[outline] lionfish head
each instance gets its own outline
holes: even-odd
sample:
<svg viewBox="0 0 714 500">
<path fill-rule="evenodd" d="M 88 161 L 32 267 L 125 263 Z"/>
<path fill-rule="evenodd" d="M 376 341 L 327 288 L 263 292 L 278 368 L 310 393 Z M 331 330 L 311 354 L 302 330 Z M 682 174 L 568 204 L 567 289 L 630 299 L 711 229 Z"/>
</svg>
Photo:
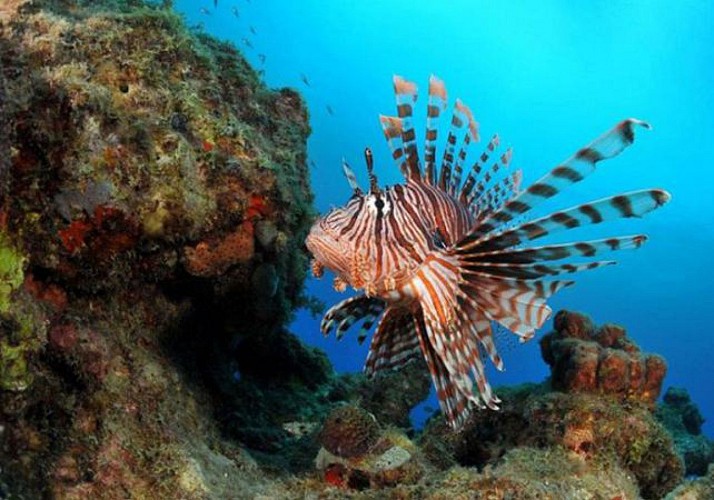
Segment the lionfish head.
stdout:
<svg viewBox="0 0 714 500">
<path fill-rule="evenodd" d="M 373 171 L 372 152 L 368 147 L 365 151 L 365 157 L 370 184 L 370 189 L 366 194 L 359 188 L 355 175 L 350 166 L 343 160 L 343 171 L 353 191 L 353 195 L 344 206 L 331 209 L 328 213 L 318 219 L 311 228 L 306 240 L 306 246 L 313 256 L 318 267 L 325 267 L 333 271 L 339 277 L 355 285 L 355 235 L 351 230 L 359 218 L 383 216 L 391 209 L 378 186 L 378 180 Z"/>
</svg>

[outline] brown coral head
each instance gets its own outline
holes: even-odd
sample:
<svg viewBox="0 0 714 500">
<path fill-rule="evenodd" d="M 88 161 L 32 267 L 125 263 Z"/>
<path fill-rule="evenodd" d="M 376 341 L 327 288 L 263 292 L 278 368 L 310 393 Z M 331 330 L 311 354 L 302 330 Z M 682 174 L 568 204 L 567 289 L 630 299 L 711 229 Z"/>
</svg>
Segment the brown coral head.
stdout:
<svg viewBox="0 0 714 500">
<path fill-rule="evenodd" d="M 343 406 L 335 409 L 329 414 L 320 432 L 319 438 L 323 447 L 333 454 L 345 458 L 353 458 L 367 453 L 377 442 L 379 435 L 379 427 L 374 417 L 364 410 L 355 406 Z"/>
<path fill-rule="evenodd" d="M 564 337 L 572 337 L 587 340 L 591 338 L 595 330 L 595 326 L 591 318 L 584 314 L 565 310 L 561 310 L 554 316 L 554 328 Z"/>
</svg>

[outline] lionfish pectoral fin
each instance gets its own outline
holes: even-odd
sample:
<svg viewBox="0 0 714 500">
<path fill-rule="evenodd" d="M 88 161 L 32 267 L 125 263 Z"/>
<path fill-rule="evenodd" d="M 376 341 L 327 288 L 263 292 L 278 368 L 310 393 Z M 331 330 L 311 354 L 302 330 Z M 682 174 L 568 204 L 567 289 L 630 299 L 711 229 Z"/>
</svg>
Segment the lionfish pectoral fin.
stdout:
<svg viewBox="0 0 714 500">
<path fill-rule="evenodd" d="M 320 326 L 320 330 L 326 337 L 334 327 L 336 330 L 336 339 L 341 339 L 350 327 L 362 320 L 362 326 L 358 335 L 358 342 L 362 343 L 365 339 L 374 322 L 384 309 L 384 303 L 381 299 L 374 297 L 368 297 L 364 295 L 359 295 L 343 300 L 328 310 L 323 319 Z"/>
<path fill-rule="evenodd" d="M 517 217 L 527 213 L 540 204 L 576 183 L 581 181 L 595 171 L 596 164 L 604 160 L 614 158 L 634 142 L 636 127 L 651 128 L 649 124 L 641 120 L 630 118 L 620 122 L 610 130 L 596 139 L 587 146 L 580 149 L 576 153 L 525 189 L 519 192 L 497 210 L 490 213 L 480 222 L 477 228 L 470 237 L 471 241 L 476 241 Z"/>
<path fill-rule="evenodd" d="M 399 369 L 420 353 L 420 346 L 415 323 L 415 319 L 411 311 L 404 308 L 388 307 L 379 322 L 374 335 L 373 335 L 364 369 L 366 375 L 370 378 L 380 372 L 393 369 Z"/>
<path fill-rule="evenodd" d="M 462 291 L 462 285 L 466 277 L 458 258 L 448 249 L 436 249 L 429 254 L 422 265 L 415 273 L 408 286 L 419 302 L 420 307 L 414 318 L 421 348 L 437 390 L 437 396 L 444 414 L 452 427 L 459 428 L 463 425 L 473 406 L 497 409 L 499 401 L 488 383 L 481 357 L 481 350 L 485 351 L 498 369 L 502 369 L 503 365 L 492 338 L 490 319 L 476 303 Z"/>
</svg>

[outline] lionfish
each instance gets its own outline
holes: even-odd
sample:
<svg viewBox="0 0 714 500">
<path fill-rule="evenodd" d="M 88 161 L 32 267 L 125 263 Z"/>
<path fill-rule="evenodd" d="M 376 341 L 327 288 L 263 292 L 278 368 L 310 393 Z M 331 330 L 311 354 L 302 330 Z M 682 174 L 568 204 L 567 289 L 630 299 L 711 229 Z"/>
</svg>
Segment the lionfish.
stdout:
<svg viewBox="0 0 714 500">
<path fill-rule="evenodd" d="M 325 267 L 336 273 L 334 287 L 341 292 L 349 285 L 363 293 L 338 303 L 327 312 L 320 326 L 325 336 L 334 328 L 338 339 L 355 323 L 363 321 L 357 340 L 364 341 L 374 322 L 379 318 L 365 365 L 366 376 L 401 367 L 422 353 L 433 380 L 440 406 L 452 429 L 462 428 L 473 407 L 497 409 L 500 402 L 486 379 L 482 357 L 488 356 L 498 371 L 504 368 L 492 337 L 498 323 L 526 342 L 552 313 L 546 299 L 574 281 L 548 278 L 615 264 L 609 260 L 588 260 L 577 263 L 550 263 L 573 256 L 593 257 L 606 251 L 639 248 L 647 236 L 637 235 L 530 247 L 527 243 L 559 231 L 620 218 L 639 217 L 670 201 L 670 194 L 660 189 L 640 190 L 607 197 L 527 221 L 527 214 L 535 207 L 591 174 L 599 161 L 613 158 L 634 142 L 635 127 L 651 128 L 645 121 L 625 119 L 525 189 L 521 189 L 521 170 L 510 172 L 511 148 L 501 152 L 499 135 L 494 135 L 468 171 L 464 167 L 469 143 L 479 141 L 479 126 L 468 106 L 456 99 L 440 168 L 436 163 L 437 119 L 447 106 L 446 85 L 433 75 L 429 82 L 424 161 L 420 162 L 412 119 L 417 85 L 395 75 L 394 80 L 398 116 L 379 116 L 393 159 L 406 182 L 380 189 L 374 170 L 371 150 L 364 150 L 370 189 L 363 193 L 350 166 L 343 160 L 342 169 L 354 193 L 344 207 L 333 209 L 314 223 L 305 242 L 313 257 L 313 275 L 321 277 Z"/>
</svg>

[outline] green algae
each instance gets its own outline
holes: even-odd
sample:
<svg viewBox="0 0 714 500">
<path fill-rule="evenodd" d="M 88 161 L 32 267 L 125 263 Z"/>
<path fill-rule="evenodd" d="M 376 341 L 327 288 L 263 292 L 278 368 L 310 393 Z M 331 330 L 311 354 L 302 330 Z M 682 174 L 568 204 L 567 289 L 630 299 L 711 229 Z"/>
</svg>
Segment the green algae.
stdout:
<svg viewBox="0 0 714 500">
<path fill-rule="evenodd" d="M 11 243 L 8 237 L 2 232 L 0 232 L 0 314 L 4 314 L 9 311 L 11 303 L 11 293 L 22 284 L 24 277 L 24 270 L 25 258 Z"/>
<path fill-rule="evenodd" d="M 24 279 L 24 267 L 26 259 L 23 254 L 16 249 L 4 233 L 0 231 L 0 316 L 2 323 L 0 330 L 0 390 L 23 391 L 28 387 L 32 379 L 28 366 L 26 355 L 30 348 L 25 342 L 31 335 L 29 322 L 16 313 L 11 313 L 12 297 L 13 292 L 20 287 Z M 26 320 L 19 322 L 17 316 Z"/>
</svg>

